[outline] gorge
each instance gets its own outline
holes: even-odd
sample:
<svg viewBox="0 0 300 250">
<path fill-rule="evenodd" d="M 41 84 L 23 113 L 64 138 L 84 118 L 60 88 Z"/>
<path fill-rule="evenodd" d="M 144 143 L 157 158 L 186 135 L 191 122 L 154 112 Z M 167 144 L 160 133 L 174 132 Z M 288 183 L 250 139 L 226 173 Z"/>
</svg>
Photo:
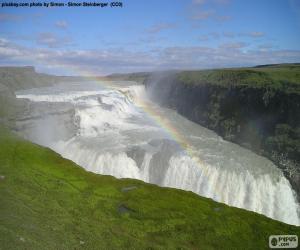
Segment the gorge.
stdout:
<svg viewBox="0 0 300 250">
<path fill-rule="evenodd" d="M 272 218 L 291 224 L 299 225 L 299 205 L 292 187 L 281 171 L 272 162 L 237 145 L 224 140 L 213 132 L 190 121 L 171 109 L 161 107 L 149 99 L 143 85 L 125 81 L 82 81 L 63 83 L 49 87 L 24 90 L 15 92 L 18 99 L 28 100 L 26 111 L 16 122 L 17 129 L 22 136 L 34 142 L 52 149 L 83 167 L 87 170 L 95 173 L 114 176 L 118 178 L 132 178 L 159 185 L 178 188 L 192 191 L 202 196 L 208 197 L 220 202 L 264 214 Z"/>
</svg>

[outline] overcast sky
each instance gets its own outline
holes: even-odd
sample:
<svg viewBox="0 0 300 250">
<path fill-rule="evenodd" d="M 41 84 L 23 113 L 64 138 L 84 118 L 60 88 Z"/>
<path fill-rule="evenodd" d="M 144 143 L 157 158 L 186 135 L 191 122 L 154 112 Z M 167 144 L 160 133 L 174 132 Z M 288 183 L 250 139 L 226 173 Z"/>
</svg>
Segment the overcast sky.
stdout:
<svg viewBox="0 0 300 250">
<path fill-rule="evenodd" d="M 150 0 L 123 0 L 123 8 L 76 7 L 50 8 L 32 8 L 10 7 L 0 8 L 0 65 L 34 65 L 38 71 L 62 75 L 81 75 L 88 74 L 103 75 L 116 72 L 134 72 L 173 69 L 193 69 L 248 66 L 260 64 L 291 62 L 300 62 L 300 0 Z M 0 0 L 0 4 L 7 1 Z"/>
</svg>

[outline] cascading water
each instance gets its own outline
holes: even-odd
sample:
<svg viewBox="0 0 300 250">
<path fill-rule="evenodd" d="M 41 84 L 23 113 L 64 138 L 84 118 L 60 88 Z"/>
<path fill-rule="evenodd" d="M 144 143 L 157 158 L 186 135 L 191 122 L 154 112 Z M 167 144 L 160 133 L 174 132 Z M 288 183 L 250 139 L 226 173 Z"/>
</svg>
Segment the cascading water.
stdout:
<svg viewBox="0 0 300 250">
<path fill-rule="evenodd" d="M 289 183 L 278 168 L 270 161 L 232 143 L 223 140 L 213 132 L 189 121 L 171 110 L 159 107 L 147 99 L 143 85 L 135 85 L 129 82 L 109 83 L 109 87 L 104 88 L 98 83 L 90 82 L 60 84 L 53 87 L 27 90 L 16 92 L 17 97 L 29 99 L 28 112 L 16 123 L 22 135 L 35 142 L 53 149 L 63 156 L 72 160 L 86 169 L 95 173 L 112 175 L 118 178 L 134 178 L 163 186 L 173 187 L 192 191 L 200 195 L 234 206 L 254 211 L 275 219 L 291 224 L 300 225 L 299 207 L 292 189 Z"/>
</svg>

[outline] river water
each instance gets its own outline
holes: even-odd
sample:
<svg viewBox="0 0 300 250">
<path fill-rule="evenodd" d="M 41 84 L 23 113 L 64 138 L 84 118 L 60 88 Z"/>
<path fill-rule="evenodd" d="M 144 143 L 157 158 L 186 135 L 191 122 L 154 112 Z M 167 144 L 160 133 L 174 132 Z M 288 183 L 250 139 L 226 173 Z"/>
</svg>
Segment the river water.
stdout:
<svg viewBox="0 0 300 250">
<path fill-rule="evenodd" d="M 17 126 L 22 136 L 34 142 L 52 149 L 91 172 L 110 175 L 120 178 L 133 178 L 160 185 L 192 191 L 198 194 L 232 206 L 238 207 L 257 212 L 289 224 L 300 225 L 299 206 L 291 186 L 280 170 L 270 161 L 247 150 L 235 144 L 225 141 L 213 132 L 186 119 L 172 110 L 161 107 L 152 102 L 148 98 L 143 85 L 139 85 L 133 82 L 101 82 L 86 81 L 82 82 L 61 83 L 51 87 L 31 89 L 16 92 L 16 97 L 30 100 L 26 112 L 17 120 Z"/>
</svg>

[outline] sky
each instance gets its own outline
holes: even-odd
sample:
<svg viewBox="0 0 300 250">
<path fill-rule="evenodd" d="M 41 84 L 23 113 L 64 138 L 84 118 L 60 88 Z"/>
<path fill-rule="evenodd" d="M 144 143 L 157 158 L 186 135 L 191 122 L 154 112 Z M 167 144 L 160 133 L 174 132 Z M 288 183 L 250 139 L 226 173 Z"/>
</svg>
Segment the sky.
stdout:
<svg viewBox="0 0 300 250">
<path fill-rule="evenodd" d="M 123 7 L 47 7 L 1 7 L 3 3 L 10 2 L 17 3 L 34 1 L 10 1 L 0 0 L 0 66 L 21 66 L 32 65 L 39 72 L 61 75 L 105 75 L 113 73 L 122 73 L 177 69 L 198 69 L 252 66 L 262 64 L 300 62 L 300 0 L 150 0 L 122 0 Z M 109 4 L 114 1 L 97 0 L 88 2 L 105 2 Z M 57 0 L 52 2 L 70 2 Z"/>
</svg>

